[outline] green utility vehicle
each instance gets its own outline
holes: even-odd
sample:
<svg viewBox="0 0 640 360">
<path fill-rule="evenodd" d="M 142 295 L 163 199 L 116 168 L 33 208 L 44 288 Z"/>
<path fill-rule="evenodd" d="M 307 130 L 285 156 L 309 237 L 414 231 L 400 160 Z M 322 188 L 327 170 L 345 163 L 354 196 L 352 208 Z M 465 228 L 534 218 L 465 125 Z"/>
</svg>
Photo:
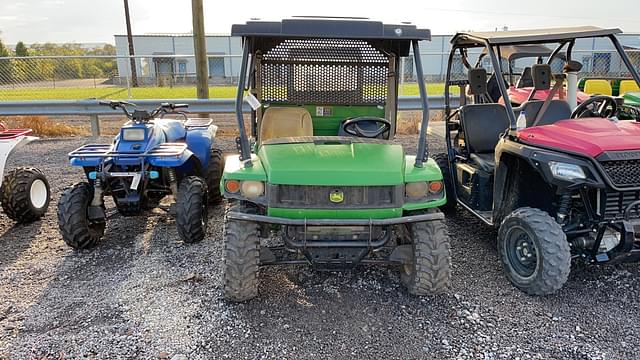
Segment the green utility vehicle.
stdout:
<svg viewBox="0 0 640 360">
<path fill-rule="evenodd" d="M 361 263 L 390 264 L 399 267 L 402 281 L 411 293 L 419 295 L 444 291 L 450 278 L 450 249 L 441 214 L 436 208 L 446 203 L 441 173 L 436 163 L 427 156 L 426 132 L 428 121 L 428 105 L 418 48 L 419 41 L 430 40 L 430 32 L 409 24 L 392 25 L 361 19 L 311 18 L 294 18 L 278 22 L 254 21 L 232 26 L 232 35 L 243 38 L 243 52 L 236 103 L 239 136 L 237 140 L 238 155 L 227 157 L 221 187 L 222 192 L 231 205 L 225 219 L 224 296 L 231 301 L 245 301 L 258 295 L 258 268 L 263 265 L 308 263 L 319 269 L 349 268 Z M 398 97 L 399 57 L 408 56 L 412 47 L 423 112 L 417 155 L 406 155 L 401 145 L 393 142 L 396 129 Z M 243 115 L 243 98 L 252 106 L 250 126 L 246 130 Z"/>
</svg>

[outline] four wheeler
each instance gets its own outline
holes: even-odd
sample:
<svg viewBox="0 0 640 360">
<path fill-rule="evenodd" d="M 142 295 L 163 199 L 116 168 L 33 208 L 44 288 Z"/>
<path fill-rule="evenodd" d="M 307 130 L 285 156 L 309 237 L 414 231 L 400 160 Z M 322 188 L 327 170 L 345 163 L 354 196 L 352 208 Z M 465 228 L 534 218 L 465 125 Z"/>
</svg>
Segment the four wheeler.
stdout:
<svg viewBox="0 0 640 360">
<path fill-rule="evenodd" d="M 224 250 L 224 297 L 231 301 L 247 301 L 258 295 L 258 270 L 261 265 L 308 263 L 319 269 L 345 269 L 363 263 L 390 264 L 399 268 L 401 280 L 410 293 L 419 295 L 444 291 L 450 280 L 450 250 L 442 214 L 437 208 L 446 202 L 441 173 L 436 163 L 428 158 L 426 138 L 428 107 L 418 42 L 430 39 L 430 32 L 409 24 L 391 25 L 369 20 L 322 18 L 293 18 L 276 22 L 252 21 L 232 27 L 232 35 L 243 38 L 243 56 L 236 102 L 239 136 L 237 140 L 239 154 L 227 158 L 220 190 L 231 203 L 225 219 Z M 412 47 L 423 111 L 422 123 L 416 155 L 406 155 L 401 145 L 391 142 L 396 132 L 399 58 L 409 56 Z M 250 137 L 245 129 L 242 107 L 244 93 L 252 107 Z"/>
<path fill-rule="evenodd" d="M 103 236 L 107 217 L 105 211 L 104 196 L 112 196 L 119 213 L 124 216 L 136 215 L 145 210 L 157 207 L 164 196 L 172 195 L 175 202 L 171 203 L 170 212 L 175 214 L 179 237 L 186 243 L 202 240 L 207 229 L 207 205 L 219 203 L 222 199 L 219 187 L 224 162 L 221 151 L 213 145 L 217 128 L 210 119 L 190 118 L 182 111 L 187 105 L 165 103 L 151 112 L 136 109 L 128 111 L 136 105 L 126 102 L 113 101 L 100 103 L 115 109 L 121 109 L 130 120 L 122 128 L 112 144 L 87 144 L 69 153 L 70 165 L 83 167 L 88 181 L 78 183 L 65 190 L 58 205 L 59 226 L 64 242 L 76 249 L 94 246 Z M 178 115 L 179 119 L 163 118 L 170 114 Z"/>
<path fill-rule="evenodd" d="M 10 171 L 4 176 L 0 189 L 0 201 L 5 214 L 15 221 L 21 223 L 31 222 L 39 219 L 46 213 L 50 200 L 50 188 L 47 179 L 41 170 L 31 167 L 19 167 Z M 37 139 L 37 137 L 30 136 L 32 129 L 8 129 L 0 122 L 0 178 L 4 175 L 4 171 L 7 159 L 13 151 Z"/>
<path fill-rule="evenodd" d="M 610 96 L 594 96 L 572 110 L 566 101 L 553 99 L 564 83 L 564 76 L 557 74 L 555 84 L 552 88 L 551 56 L 547 63 L 532 65 L 533 91 L 547 91 L 546 99 L 526 101 L 519 107 L 487 101 L 487 71 L 482 68 L 468 68 L 468 80 L 451 80 L 450 64 L 445 84 L 446 140 L 448 151 L 437 158 L 444 175 L 448 203 L 442 208 L 452 212 L 457 203 L 486 223 L 499 228 L 497 246 L 507 276 L 516 287 L 529 294 L 538 295 L 550 294 L 561 288 L 568 278 L 572 258 L 582 258 L 594 263 L 640 260 L 640 245 L 636 237 L 640 230 L 640 125 L 637 121 L 618 121 L 618 102 Z M 566 70 L 576 67 L 571 60 L 575 40 L 587 38 L 609 39 L 636 81 L 640 81 L 639 77 L 615 36 L 620 30 L 591 27 L 575 28 L 483 33 L 459 33 L 452 38 L 451 60 L 456 52 L 466 55 L 467 49 L 484 47 L 496 72 L 503 74 L 498 54 L 503 47 L 526 44 L 557 43 L 556 54 L 566 47 Z M 462 106 L 453 112 L 450 106 L 450 86 L 459 86 L 463 95 L 468 87 L 473 99 L 461 98 Z M 501 96 L 507 97 L 507 87 L 498 81 Z M 527 123 L 519 129 L 517 120 L 521 115 Z"/>
</svg>

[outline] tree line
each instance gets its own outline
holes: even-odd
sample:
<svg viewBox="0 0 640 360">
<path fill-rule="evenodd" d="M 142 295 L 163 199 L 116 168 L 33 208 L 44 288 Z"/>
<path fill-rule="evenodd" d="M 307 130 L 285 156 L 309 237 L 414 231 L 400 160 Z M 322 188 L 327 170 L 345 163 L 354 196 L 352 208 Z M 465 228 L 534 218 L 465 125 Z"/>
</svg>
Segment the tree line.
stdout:
<svg viewBox="0 0 640 360">
<path fill-rule="evenodd" d="M 104 58 L 40 59 L 24 58 L 31 56 L 79 56 L 116 55 L 115 46 L 107 44 L 102 47 L 87 49 L 78 44 L 54 44 L 50 43 L 40 44 L 33 44 L 27 47 L 23 42 L 18 42 L 13 51 L 6 46 L 0 40 L 0 83 L 9 83 L 76 79 L 111 78 L 117 75 L 117 68 L 115 59 Z"/>
</svg>

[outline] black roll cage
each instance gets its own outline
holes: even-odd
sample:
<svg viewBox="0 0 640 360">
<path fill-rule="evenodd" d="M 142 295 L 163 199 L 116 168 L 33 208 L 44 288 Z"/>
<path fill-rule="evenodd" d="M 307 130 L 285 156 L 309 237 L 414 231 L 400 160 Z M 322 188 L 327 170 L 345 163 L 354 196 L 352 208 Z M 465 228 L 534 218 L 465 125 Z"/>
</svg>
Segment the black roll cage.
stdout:
<svg viewBox="0 0 640 360">
<path fill-rule="evenodd" d="M 422 118 L 414 167 L 421 168 L 428 158 L 428 147 L 426 139 L 429 117 L 429 107 L 418 41 L 431 39 L 429 30 L 418 29 L 412 25 L 382 25 L 382 32 L 355 36 L 348 32 L 343 34 L 334 32 L 353 26 L 358 31 L 360 25 L 367 25 L 376 26 L 377 22 L 348 21 L 332 19 L 313 18 L 307 20 L 312 34 L 302 34 L 298 32 L 304 19 L 297 19 L 291 20 L 287 24 L 284 19 L 282 24 L 266 22 L 258 27 L 253 27 L 260 22 L 249 22 L 245 25 L 234 25 L 232 29 L 232 35 L 242 36 L 242 42 L 243 52 L 236 96 L 235 110 L 239 136 L 236 140 L 236 144 L 241 160 L 246 168 L 252 167 L 251 156 L 251 144 L 244 125 L 243 106 L 244 92 L 250 90 L 255 80 L 253 75 L 255 62 L 254 43 L 258 38 L 299 39 L 327 38 L 342 39 L 380 40 L 390 44 L 399 41 L 408 42 L 412 50 L 422 109 Z M 255 133 L 256 110 L 251 111 L 252 126 L 251 131 Z M 397 93 L 398 83 L 396 80 L 393 100 L 397 103 Z M 329 27 L 338 24 L 334 29 Z M 401 57 L 400 53 L 395 56 Z"/>
<path fill-rule="evenodd" d="M 450 52 L 445 80 L 445 113 L 446 129 L 448 129 L 448 124 L 452 114 L 450 102 L 450 85 L 457 85 L 462 86 L 466 81 L 451 82 L 451 72 L 454 56 L 457 51 L 461 54 L 463 65 L 470 70 L 470 65 L 467 59 L 467 49 L 483 47 L 489 56 L 496 76 L 504 76 L 505 72 L 502 68 L 500 49 L 501 46 L 505 46 L 523 44 L 540 44 L 557 43 L 558 45 L 549 56 L 547 60 L 547 64 L 551 64 L 554 59 L 558 57 L 563 48 L 568 45 L 566 52 L 566 61 L 571 61 L 573 48 L 578 37 L 560 37 L 528 42 L 523 40 L 516 42 L 501 42 L 494 45 L 489 38 L 472 38 L 478 41 L 472 44 L 468 43 L 458 44 L 455 41 L 458 36 L 456 35 L 452 41 L 453 45 Z M 623 47 L 613 33 L 608 35 L 590 36 L 594 38 L 599 37 L 604 37 L 609 38 L 621 59 L 629 71 L 633 79 L 640 85 L 640 76 L 626 54 Z M 509 101 L 504 101 L 504 105 L 507 110 L 507 114 L 510 120 L 510 132 L 516 131 L 516 118 L 514 110 Z M 503 98 L 508 100 L 508 92 L 503 80 L 498 82 L 498 87 Z M 448 147 L 450 144 L 450 135 L 449 131 L 445 131 L 445 135 Z M 461 90 L 461 105 L 466 104 L 466 97 Z"/>
</svg>

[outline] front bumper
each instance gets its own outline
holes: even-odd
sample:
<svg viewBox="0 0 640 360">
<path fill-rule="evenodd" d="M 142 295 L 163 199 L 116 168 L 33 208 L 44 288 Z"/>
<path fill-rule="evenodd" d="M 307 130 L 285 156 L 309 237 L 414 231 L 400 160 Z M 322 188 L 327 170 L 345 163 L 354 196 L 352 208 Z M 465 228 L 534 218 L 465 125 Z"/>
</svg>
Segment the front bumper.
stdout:
<svg viewBox="0 0 640 360">
<path fill-rule="evenodd" d="M 385 226 L 399 224 L 438 220 L 443 220 L 445 216 L 441 213 L 421 214 L 394 218 L 382 219 L 292 219 L 269 216 L 243 213 L 237 212 L 228 212 L 227 218 L 235 220 L 273 224 L 295 226 Z"/>
<path fill-rule="evenodd" d="M 374 237 L 374 227 L 388 227 L 393 225 L 429 221 L 436 221 L 444 219 L 444 215 L 440 213 L 419 214 L 394 218 L 380 219 L 292 219 L 236 212 L 229 212 L 226 218 L 241 221 L 247 221 L 288 226 L 298 226 L 303 228 L 302 231 L 303 235 L 301 239 L 294 239 L 287 236 L 282 236 L 288 248 L 298 249 L 319 248 L 360 248 L 375 249 L 383 246 L 390 240 L 390 233 L 385 231 L 385 236 L 379 237 Z M 326 227 L 347 226 L 357 226 L 368 227 L 368 239 L 364 240 L 309 240 L 307 234 L 307 227 L 326 226 Z"/>
</svg>

